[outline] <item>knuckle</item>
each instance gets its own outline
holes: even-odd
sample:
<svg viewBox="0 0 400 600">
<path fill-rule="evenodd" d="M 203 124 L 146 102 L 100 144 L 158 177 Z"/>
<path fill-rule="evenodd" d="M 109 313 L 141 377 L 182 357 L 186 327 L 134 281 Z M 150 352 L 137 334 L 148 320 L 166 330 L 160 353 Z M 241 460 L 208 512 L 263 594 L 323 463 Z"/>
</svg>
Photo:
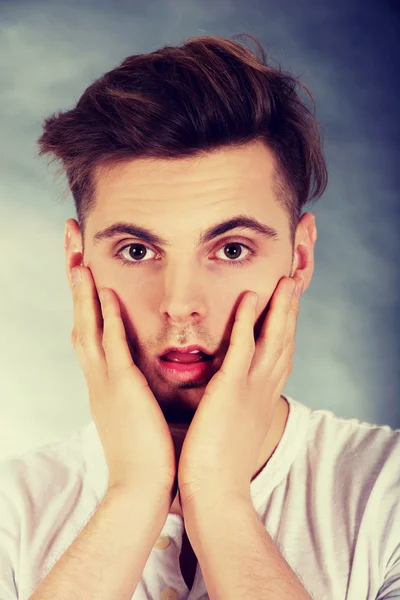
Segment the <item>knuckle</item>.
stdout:
<svg viewBox="0 0 400 600">
<path fill-rule="evenodd" d="M 104 334 L 102 340 L 102 345 L 105 352 L 108 352 L 112 347 L 112 341 L 109 336 Z"/>
<path fill-rule="evenodd" d="M 89 348 L 87 347 L 89 346 L 87 337 L 84 332 L 80 331 L 75 328 L 72 331 L 71 335 L 71 339 L 72 345 L 75 350 L 79 349 L 87 352 Z"/>
<path fill-rule="evenodd" d="M 297 317 L 298 313 L 299 315 L 300 306 L 299 302 L 292 302 L 289 309 L 289 312 L 293 315 Z"/>
<path fill-rule="evenodd" d="M 103 332 L 102 340 L 102 344 L 104 351 L 111 354 L 113 350 L 118 353 L 118 348 L 120 348 L 122 344 L 126 343 L 125 338 L 117 333 L 119 332 L 114 331 L 110 332 L 109 329 L 107 332 Z"/>
<path fill-rule="evenodd" d="M 77 347 L 84 349 L 86 349 L 87 345 L 87 339 L 85 335 L 84 335 L 82 331 L 78 331 L 75 336 L 75 343 Z"/>
<path fill-rule="evenodd" d="M 78 304 L 81 299 L 80 287 L 76 285 L 72 285 L 71 287 L 71 291 L 74 305 L 78 305 Z"/>
<path fill-rule="evenodd" d="M 273 358 L 277 361 L 280 359 L 283 353 L 284 349 L 283 344 L 280 344 L 276 346 L 273 352 Z"/>
<path fill-rule="evenodd" d="M 252 339 L 246 344 L 245 349 L 246 354 L 251 355 L 253 355 L 255 351 L 255 343 L 254 339 Z"/>
</svg>

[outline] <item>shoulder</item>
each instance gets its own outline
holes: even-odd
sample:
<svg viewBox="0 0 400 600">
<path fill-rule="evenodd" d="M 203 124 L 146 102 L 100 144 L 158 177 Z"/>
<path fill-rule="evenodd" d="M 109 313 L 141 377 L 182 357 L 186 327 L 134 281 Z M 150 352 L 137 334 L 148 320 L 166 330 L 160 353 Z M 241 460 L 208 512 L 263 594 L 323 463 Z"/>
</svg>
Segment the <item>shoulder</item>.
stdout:
<svg viewBox="0 0 400 600">
<path fill-rule="evenodd" d="M 355 418 L 348 418 L 340 417 L 329 410 L 312 410 L 310 420 L 310 435 L 312 439 L 312 444 L 317 448 L 324 445 L 328 446 L 333 457 L 337 458 L 341 456 L 346 458 L 361 459 L 359 466 L 365 463 L 369 470 L 378 470 L 386 464 L 393 465 L 400 448 L 400 429 L 394 429 L 388 425 L 375 424 Z"/>
<path fill-rule="evenodd" d="M 370 423 L 354 418 L 344 418 L 336 416 L 332 411 L 316 410 L 311 412 L 311 426 L 309 431 L 308 452 L 320 474 L 332 474 L 332 487 L 336 495 L 357 509 L 359 518 L 365 511 L 370 512 L 371 519 L 376 523 L 378 513 L 381 524 L 383 519 L 389 520 L 400 517 L 400 430 L 392 428 L 388 425 L 381 425 Z"/>
<path fill-rule="evenodd" d="M 26 510 L 37 501 L 42 505 L 52 496 L 56 496 L 72 486 L 83 476 L 87 468 L 84 442 L 87 425 L 75 431 L 64 439 L 53 442 L 30 450 L 22 454 L 9 456 L 0 460 L 0 501 L 3 505 L 8 502 L 13 506 L 14 510 Z"/>
<path fill-rule="evenodd" d="M 0 460 L 0 580 L 7 586 L 7 590 L 13 590 L 16 584 L 20 590 L 28 589 L 33 590 L 36 583 L 49 569 L 68 546 L 96 508 L 98 500 L 94 492 L 91 480 L 88 476 L 90 447 L 87 439 L 88 425 L 75 431 L 66 438 L 28 451 L 22 454 L 7 457 Z"/>
</svg>

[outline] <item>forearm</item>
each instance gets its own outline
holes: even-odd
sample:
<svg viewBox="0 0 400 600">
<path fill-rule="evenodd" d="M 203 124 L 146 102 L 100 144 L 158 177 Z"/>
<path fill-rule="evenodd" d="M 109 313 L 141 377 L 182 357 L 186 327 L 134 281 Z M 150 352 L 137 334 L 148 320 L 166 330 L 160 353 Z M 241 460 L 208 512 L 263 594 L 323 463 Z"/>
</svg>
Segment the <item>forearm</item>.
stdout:
<svg viewBox="0 0 400 600">
<path fill-rule="evenodd" d="M 130 600 L 137 586 L 150 553 L 167 517 L 170 504 L 157 489 L 152 491 L 151 497 L 143 495 L 143 488 L 140 496 L 123 490 L 114 490 L 107 493 L 94 514 L 74 541 L 35 590 L 29 600 L 116 600 Z"/>
<path fill-rule="evenodd" d="M 198 559 L 210 600 L 245 600 L 309 600 L 313 600 L 277 548 L 258 516 L 253 506 L 243 501 L 227 505 L 214 499 L 207 502 L 203 501 L 184 509 L 185 525 L 190 541 Z"/>
</svg>

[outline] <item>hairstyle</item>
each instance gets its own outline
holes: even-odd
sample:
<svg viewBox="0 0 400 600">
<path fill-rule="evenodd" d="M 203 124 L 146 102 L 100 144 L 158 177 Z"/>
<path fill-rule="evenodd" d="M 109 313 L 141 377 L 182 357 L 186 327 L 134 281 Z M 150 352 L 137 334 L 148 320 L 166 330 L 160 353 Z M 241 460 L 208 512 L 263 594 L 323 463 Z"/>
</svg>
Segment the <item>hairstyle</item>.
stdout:
<svg viewBox="0 0 400 600">
<path fill-rule="evenodd" d="M 165 46 L 150 53 L 127 56 L 119 65 L 96 80 L 85 90 L 73 109 L 55 112 L 44 120 L 42 134 L 38 140 L 39 156 L 52 155 L 51 161 L 62 161 L 57 175 L 65 173 L 74 199 L 77 217 L 84 241 L 87 218 L 95 206 L 95 176 L 99 169 L 125 163 L 134 159 L 178 159 L 203 156 L 220 148 L 239 147 L 259 140 L 271 150 L 275 160 L 274 189 L 276 200 L 288 214 L 292 247 L 303 205 L 322 196 L 328 182 L 328 173 L 322 149 L 320 129 L 315 118 L 315 103 L 308 89 L 290 74 L 268 64 L 265 50 L 253 36 L 244 33 L 255 42 L 260 55 L 252 53 L 246 46 L 226 38 L 207 36 L 190 38 L 179 46 Z M 301 89 L 312 102 L 313 112 L 300 98 Z"/>
</svg>

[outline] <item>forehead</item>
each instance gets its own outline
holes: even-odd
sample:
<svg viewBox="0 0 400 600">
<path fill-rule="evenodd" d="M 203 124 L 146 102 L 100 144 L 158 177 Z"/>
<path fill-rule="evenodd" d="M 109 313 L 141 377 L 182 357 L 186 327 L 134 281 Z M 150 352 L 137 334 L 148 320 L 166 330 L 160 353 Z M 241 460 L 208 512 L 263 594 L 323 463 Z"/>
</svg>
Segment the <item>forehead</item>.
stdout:
<svg viewBox="0 0 400 600">
<path fill-rule="evenodd" d="M 275 162 L 272 153 L 263 143 L 252 143 L 240 148 L 224 148 L 201 156 L 182 159 L 133 159 L 117 165 L 97 168 L 94 175 L 96 204 L 100 209 L 107 203 L 129 198 L 139 202 L 146 201 L 175 204 L 184 201 L 186 205 L 207 200 L 220 201 L 242 197 L 244 193 L 249 196 L 262 193 L 264 197 L 272 195 L 275 178 Z"/>
<path fill-rule="evenodd" d="M 130 223 L 143 228 L 152 229 L 159 241 L 164 240 L 163 245 L 167 245 L 166 240 L 189 238 L 205 239 L 204 232 L 214 225 L 241 215 L 250 216 L 282 233 L 284 238 L 287 227 L 287 215 L 276 200 L 277 183 L 274 156 L 264 145 L 257 143 L 240 148 L 224 149 L 199 157 L 191 157 L 187 159 L 155 160 L 131 160 L 122 164 L 99 168 L 96 174 L 95 191 L 96 204 L 87 225 L 93 237 L 119 223 Z"/>
</svg>

